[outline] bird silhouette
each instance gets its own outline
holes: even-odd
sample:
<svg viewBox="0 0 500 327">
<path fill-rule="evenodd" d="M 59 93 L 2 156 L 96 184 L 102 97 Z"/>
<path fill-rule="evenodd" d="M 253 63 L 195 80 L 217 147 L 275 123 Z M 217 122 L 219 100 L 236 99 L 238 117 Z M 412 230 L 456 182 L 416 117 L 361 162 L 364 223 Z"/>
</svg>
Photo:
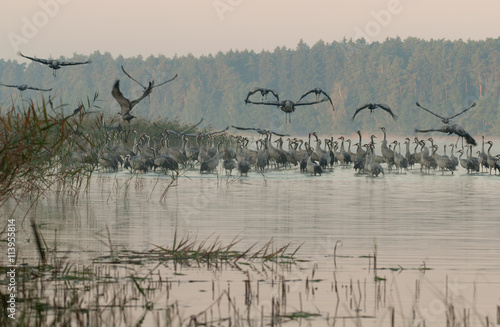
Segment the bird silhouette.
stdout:
<svg viewBox="0 0 500 327">
<path fill-rule="evenodd" d="M 294 102 L 290 100 L 274 101 L 268 101 L 266 102 L 262 101 L 260 102 L 247 100 L 247 103 L 250 103 L 260 105 L 268 105 L 275 106 L 277 107 L 287 115 L 288 121 L 289 122 L 291 122 L 290 114 L 295 111 L 296 107 L 301 106 L 318 104 L 329 100 L 325 97 L 323 99 L 316 101 L 298 103 L 300 102 Z"/>
<path fill-rule="evenodd" d="M 246 104 L 250 103 L 249 98 L 249 97 L 255 93 L 260 92 L 262 99 L 263 100 L 267 99 L 267 95 L 270 93 L 275 97 L 278 102 L 279 100 L 279 96 L 277 92 L 275 90 L 271 89 L 255 87 L 253 89 L 249 91 L 245 100 L 245 104 Z"/>
<path fill-rule="evenodd" d="M 397 115 L 395 115 L 389 106 L 385 104 L 375 103 L 367 103 L 357 108 L 352 118 L 353 121 L 355 117 L 361 110 L 368 109 L 370 110 L 370 115 L 375 109 L 380 108 L 389 113 L 395 121 L 397 119 Z"/>
<path fill-rule="evenodd" d="M 123 96 L 122 92 L 120 90 L 119 85 L 120 81 L 116 80 L 113 87 L 112 92 L 112 96 L 116 99 L 119 104 L 121 108 L 121 112 L 119 113 L 122 117 L 123 120 L 130 122 L 129 121 L 136 117 L 130 114 L 133 107 L 136 105 L 151 93 L 154 86 L 154 81 L 149 83 L 148 87 L 138 99 L 131 101 Z"/>
<path fill-rule="evenodd" d="M 175 135 L 179 138 L 186 137 L 196 137 L 200 136 L 201 137 L 205 137 L 217 134 L 223 133 L 229 129 L 229 126 L 228 126 L 224 129 L 219 131 L 209 132 L 205 132 L 193 133 L 187 134 L 183 132 L 179 132 L 171 130 L 168 130 L 166 131 Z M 198 122 L 197 126 L 199 124 Z"/>
<path fill-rule="evenodd" d="M 424 110 L 441 119 L 441 121 L 445 124 L 449 124 L 451 120 L 452 119 L 464 113 L 470 109 L 476 106 L 476 103 L 474 102 L 467 108 L 460 112 L 452 116 L 446 117 L 441 116 L 423 107 L 417 102 L 416 101 L 416 105 L 420 108 Z"/>
<path fill-rule="evenodd" d="M 269 130 L 267 130 L 259 128 L 247 127 L 249 128 L 241 127 L 240 127 L 232 125 L 231 127 L 232 127 L 239 130 L 253 130 L 259 133 L 260 134 L 264 135 L 268 133 L 271 133 L 275 135 L 285 137 L 283 136 L 288 136 L 290 135 L 276 133 Z"/>
<path fill-rule="evenodd" d="M 332 109 L 335 110 L 333 103 L 330 97 L 326 92 L 319 88 L 315 88 L 313 89 L 312 89 L 303 94 L 299 100 L 299 102 L 308 95 L 312 93 L 315 93 L 316 95 L 316 100 L 319 100 L 320 95 L 323 94 L 328 100 L 332 106 Z"/>
<path fill-rule="evenodd" d="M 123 66 L 121 66 L 122 71 L 131 79 L 141 86 L 143 89 L 143 91 L 146 91 L 148 87 L 145 86 L 141 83 L 135 79 L 129 74 L 126 72 Z M 178 75 L 177 73 L 174 77 L 159 84 L 154 85 L 153 88 L 163 85 L 171 81 L 172 81 L 178 77 Z"/>
<path fill-rule="evenodd" d="M 12 85 L 0 83 L 0 85 L 8 87 L 16 88 L 20 91 L 22 92 L 29 89 L 29 90 L 46 91 L 51 91 L 52 89 L 53 88 L 47 89 L 43 89 L 29 86 L 26 84 L 16 85 Z"/>
<path fill-rule="evenodd" d="M 48 66 L 53 69 L 53 74 L 55 78 L 56 74 L 56 70 L 57 70 L 64 66 L 76 65 L 87 64 L 93 62 L 90 60 L 88 60 L 84 62 L 75 62 L 63 61 L 51 59 L 40 59 L 35 57 L 31 57 L 23 55 L 21 52 L 18 52 L 19 55 L 25 58 L 29 59 L 33 61 L 39 62 Z"/>
<path fill-rule="evenodd" d="M 465 138 L 465 139 L 467 143 L 475 146 L 477 144 L 474 138 L 468 133 L 460 126 L 456 125 L 457 124 L 449 125 L 448 124 L 438 128 L 427 129 L 425 130 L 419 129 L 415 129 L 415 132 L 423 132 L 421 133 L 430 132 L 438 132 L 447 133 L 448 135 L 455 134 L 461 137 Z"/>
<path fill-rule="evenodd" d="M 192 125 L 184 130 L 180 132 L 175 131 L 171 130 L 166 130 L 167 133 L 171 133 L 175 135 L 179 138 L 182 138 L 182 136 L 186 136 L 188 131 L 193 129 L 202 123 L 202 122 L 204 118 L 200 118 L 202 119 L 197 123 L 193 125 Z M 158 127 L 155 123 L 153 123 L 153 124 Z"/>
</svg>

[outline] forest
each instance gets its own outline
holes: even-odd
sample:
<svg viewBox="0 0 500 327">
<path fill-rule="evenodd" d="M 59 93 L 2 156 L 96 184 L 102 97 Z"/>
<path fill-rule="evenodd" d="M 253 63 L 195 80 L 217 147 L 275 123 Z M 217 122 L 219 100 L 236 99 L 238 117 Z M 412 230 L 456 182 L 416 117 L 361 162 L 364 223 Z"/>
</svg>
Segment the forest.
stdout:
<svg viewBox="0 0 500 327">
<path fill-rule="evenodd" d="M 120 55 L 114 59 L 110 53 L 74 54 L 72 58 L 53 57 L 60 60 L 77 61 L 92 60 L 91 64 L 62 68 L 53 76 L 52 69 L 37 62 L 21 63 L 16 60 L 0 60 L 0 84 L 25 84 L 41 88 L 52 88 L 51 93 L 28 90 L 21 92 L 14 88 L 0 86 L 0 108 L 10 107 L 13 103 L 22 110 L 23 104 L 30 98 L 37 102 L 50 94 L 53 101 L 64 106 L 66 113 L 72 112 L 81 102 L 99 92 L 99 109 L 109 117 L 118 117 L 119 106 L 110 93 L 115 80 L 120 79 L 122 93 L 133 100 L 142 94 L 142 88 L 121 71 L 122 64 L 130 75 L 145 85 L 153 79 L 157 84 L 178 74 L 174 81 L 154 89 L 153 93 L 133 109 L 133 115 L 152 121 L 159 119 L 176 120 L 184 124 L 194 123 L 204 118 L 202 127 L 220 129 L 230 125 L 257 127 L 294 135 L 303 135 L 314 131 L 324 134 L 351 134 L 358 130 L 374 132 L 384 125 L 391 134 L 413 135 L 415 128 L 433 128 L 443 125 L 438 118 L 418 108 L 416 102 L 443 116 L 450 116 L 475 102 L 477 106 L 452 120 L 473 135 L 500 136 L 499 64 L 500 38 L 477 41 L 424 40 L 412 37 L 405 39 L 389 38 L 382 42 L 367 43 L 364 39 L 327 42 L 320 41 L 311 46 L 301 40 L 294 50 L 278 46 L 272 51 L 229 51 L 197 57 L 189 55 L 168 58 L 162 55 L 126 58 Z M 279 93 L 280 99 L 296 101 L 308 90 L 319 87 L 330 95 L 335 107 L 334 112 L 328 102 L 300 107 L 291 115 L 291 123 L 285 123 L 285 114 L 276 107 L 244 103 L 247 93 L 254 87 L 272 88 Z M 364 110 L 351 119 L 357 107 L 371 102 L 388 104 L 398 117 L 396 121 L 383 110 Z M 32 57 L 45 58 L 25 49 L 24 54 Z M 254 99 L 261 100 L 258 93 Z"/>
</svg>

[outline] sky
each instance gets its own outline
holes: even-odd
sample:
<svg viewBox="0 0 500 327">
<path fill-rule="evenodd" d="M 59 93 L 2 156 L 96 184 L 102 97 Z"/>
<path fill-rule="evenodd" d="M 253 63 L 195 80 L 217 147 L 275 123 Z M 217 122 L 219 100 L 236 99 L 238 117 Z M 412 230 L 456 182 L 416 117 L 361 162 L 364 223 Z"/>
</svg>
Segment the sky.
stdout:
<svg viewBox="0 0 500 327">
<path fill-rule="evenodd" d="M 310 46 L 321 40 L 328 42 L 364 37 L 368 41 L 382 41 L 389 37 L 415 37 L 423 39 L 477 40 L 500 37 L 500 0 L 288 0 L 62 0 L 2 0 L 2 18 L 0 22 L 0 59 L 28 62 L 17 55 L 18 50 L 26 55 L 41 58 L 71 58 L 74 54 L 88 55 L 98 51 L 102 53 L 109 52 L 115 58 L 119 55 L 126 57 L 164 55 L 168 57 L 189 55 L 199 56 L 234 50 L 273 50 L 277 47 L 295 48 L 301 39 Z"/>
</svg>

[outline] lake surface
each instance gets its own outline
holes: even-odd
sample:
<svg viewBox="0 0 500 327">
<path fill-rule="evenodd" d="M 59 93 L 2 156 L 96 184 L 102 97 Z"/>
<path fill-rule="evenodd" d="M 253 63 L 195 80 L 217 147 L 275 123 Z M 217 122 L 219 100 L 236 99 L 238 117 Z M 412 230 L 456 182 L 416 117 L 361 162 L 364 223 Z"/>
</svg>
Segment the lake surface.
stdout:
<svg viewBox="0 0 500 327">
<path fill-rule="evenodd" d="M 57 249 L 71 251 L 71 259 L 83 264 L 90 258 L 109 253 L 108 228 L 113 247 L 144 251 L 159 245 L 171 245 L 175 235 L 199 240 L 219 240 L 221 244 L 229 244 L 236 238 L 240 240 L 236 248 L 243 250 L 258 242 L 257 249 L 272 239 L 275 249 L 290 243 L 291 250 L 301 246 L 295 257 L 306 260 L 288 267 L 253 265 L 236 267 L 226 266 L 214 271 L 201 267 L 161 267 L 161 275 L 173 282 L 167 299 L 158 291 L 155 308 L 176 301 L 180 315 L 186 319 L 210 307 L 222 292 L 229 292 L 235 303 L 220 305 L 228 311 L 230 306 L 239 305 L 249 325 L 268 325 L 264 318 L 270 315 L 273 299 L 281 298 L 281 310 L 288 312 L 308 312 L 320 315 L 286 320 L 282 324 L 321 326 L 390 326 L 391 307 L 395 308 L 395 325 L 408 325 L 445 326 L 447 309 L 451 303 L 461 326 L 466 319 L 472 326 L 481 326 L 496 323 L 497 307 L 500 303 L 500 216 L 498 204 L 500 177 L 485 173 L 468 175 L 462 167 L 453 175 L 440 173 L 422 174 L 418 168 L 400 174 L 392 173 L 376 178 L 355 174 L 351 168 L 336 167 L 320 176 L 310 176 L 293 169 L 269 170 L 263 174 L 251 172 L 245 177 L 208 174 L 201 175 L 196 171 L 185 171 L 162 197 L 171 180 L 169 176 L 150 173 L 137 176 L 124 171 L 94 175 L 88 191 L 81 193 L 76 203 L 54 193 L 44 199 L 27 215 L 34 215 L 48 243 L 53 242 L 57 233 Z M 31 238 L 28 219 L 23 220 L 28 204 L 21 204 L 15 214 L 19 230 L 19 259 L 31 260 L 37 257 Z M 254 295 L 254 304 L 246 307 L 242 301 L 248 276 Z M 2 216 L 10 215 L 15 205 L 9 203 L 0 208 Z M 280 290 L 284 281 L 288 300 L 283 300 Z M 373 271 L 373 256 L 376 252 L 378 269 Z M 227 321 L 213 325 L 229 325 Z"/>
</svg>

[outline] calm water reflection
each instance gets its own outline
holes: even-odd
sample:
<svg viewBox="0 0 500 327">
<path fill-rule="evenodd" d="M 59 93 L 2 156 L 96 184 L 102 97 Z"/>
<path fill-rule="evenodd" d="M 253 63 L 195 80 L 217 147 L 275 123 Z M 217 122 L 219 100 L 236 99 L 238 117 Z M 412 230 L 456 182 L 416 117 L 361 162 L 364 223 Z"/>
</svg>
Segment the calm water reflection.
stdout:
<svg viewBox="0 0 500 327">
<path fill-rule="evenodd" d="M 32 211 L 47 239 L 57 229 L 58 248 L 76 250 L 75 255 L 87 258 L 108 252 L 106 226 L 110 231 L 113 245 L 131 249 L 149 249 L 156 245 L 172 244 L 173 235 L 189 235 L 200 240 L 218 237 L 226 245 L 239 235 L 242 250 L 259 240 L 263 244 L 273 238 L 277 246 L 290 243 L 293 248 L 305 242 L 298 254 L 300 258 L 313 260 L 302 264 L 288 278 L 304 281 L 304 274 L 310 275 L 314 266 L 316 278 L 322 279 L 311 302 L 304 301 L 304 309 L 332 313 L 332 294 L 333 272 L 337 271 L 338 282 L 348 284 L 350 280 L 373 284 L 368 269 L 369 259 L 359 257 L 372 254 L 376 243 L 378 258 L 377 266 L 383 268 L 405 268 L 399 272 L 383 269 L 377 274 L 388 277 L 388 291 L 393 298 L 394 306 L 402 306 L 410 316 L 414 296 L 416 280 L 425 280 L 426 289 L 420 309 L 427 318 L 428 326 L 434 321 L 444 321 L 429 319 L 444 313 L 440 296 L 435 289 L 443 292 L 446 278 L 456 290 L 455 302 L 462 299 L 482 317 L 488 315 L 493 322 L 496 317 L 496 307 L 500 302 L 500 215 L 498 209 L 498 192 L 500 177 L 483 174 L 468 176 L 462 168 L 453 176 L 440 174 L 422 175 L 417 169 L 403 174 L 387 174 L 381 178 L 369 178 L 363 175 L 356 176 L 351 169 L 338 167 L 320 177 L 307 176 L 295 170 L 271 171 L 264 174 L 250 173 L 248 177 L 238 178 L 185 172 L 168 192 L 164 201 L 159 201 L 171 178 L 152 174 L 134 178 L 130 173 L 102 174 L 94 178 L 88 192 L 82 194 L 77 204 L 59 198 L 53 193 Z M 201 289 L 211 289 L 211 284 L 189 285 L 193 292 L 176 295 L 184 300 L 184 308 L 195 313 L 205 309 L 212 301 L 210 296 L 205 300 L 197 297 Z M 226 272 L 216 278 L 224 288 L 230 280 L 245 280 L 246 274 Z M 186 279 L 212 280 L 213 274 L 194 269 Z M 37 257 L 32 246 L 23 241 L 21 257 Z M 342 246 L 337 249 L 337 270 L 334 266 L 333 252 L 336 240 L 342 240 Z M 0 209 L 5 217 L 14 207 L 8 205 Z M 425 265 L 433 269 L 422 273 L 415 269 Z M 312 321 L 314 325 L 326 325 L 324 318 Z M 297 295 L 287 303 L 299 307 Z M 21 206 L 16 213 L 19 222 L 25 208 Z M 374 307 L 372 295 L 365 306 Z M 26 230 L 24 240 L 31 237 Z"/>
</svg>

